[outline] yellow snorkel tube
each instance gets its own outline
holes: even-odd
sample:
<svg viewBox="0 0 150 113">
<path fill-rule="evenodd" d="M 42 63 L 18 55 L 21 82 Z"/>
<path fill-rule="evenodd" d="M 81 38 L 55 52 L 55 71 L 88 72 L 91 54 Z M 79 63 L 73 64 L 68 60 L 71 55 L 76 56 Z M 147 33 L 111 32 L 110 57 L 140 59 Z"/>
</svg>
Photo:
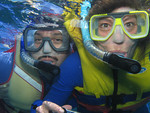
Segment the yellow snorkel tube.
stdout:
<svg viewBox="0 0 150 113">
<path fill-rule="evenodd" d="M 90 7 L 91 9 L 91 5 L 90 1 L 83 1 L 81 5 L 81 14 L 80 14 L 82 19 L 80 24 L 81 26 L 79 27 L 81 27 L 83 43 L 88 52 L 92 55 L 99 60 L 103 61 L 109 64 L 110 64 L 115 67 L 118 68 L 122 69 L 131 73 L 137 73 L 141 71 L 141 67 L 140 63 L 134 60 L 125 58 L 123 57 L 121 57 L 115 54 L 107 52 L 105 52 L 99 49 L 94 43 L 90 36 L 89 29 L 89 24 L 87 20 L 85 18 L 88 14 Z"/>
</svg>

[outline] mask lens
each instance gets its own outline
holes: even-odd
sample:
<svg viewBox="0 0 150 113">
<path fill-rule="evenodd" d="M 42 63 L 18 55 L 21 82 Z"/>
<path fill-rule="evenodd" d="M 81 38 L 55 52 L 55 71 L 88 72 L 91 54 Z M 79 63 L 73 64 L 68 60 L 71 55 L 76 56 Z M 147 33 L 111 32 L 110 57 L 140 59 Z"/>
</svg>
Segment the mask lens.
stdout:
<svg viewBox="0 0 150 113">
<path fill-rule="evenodd" d="M 91 36 L 93 40 L 98 40 L 102 41 L 107 40 L 109 36 L 113 30 L 114 24 L 114 18 L 110 16 L 97 16 L 96 18 L 96 16 L 92 18 L 91 23 L 91 28 L 90 32 L 92 36 Z"/>
<path fill-rule="evenodd" d="M 98 21 L 97 25 L 98 23 L 98 28 L 96 34 L 98 36 L 103 37 L 107 37 L 107 36 L 111 31 L 113 26 L 113 22 L 114 22 L 113 18 L 109 17 L 102 17 L 104 18 L 99 18 Z"/>
<path fill-rule="evenodd" d="M 128 15 L 124 16 L 125 17 L 121 20 L 123 20 L 123 24 L 126 31 L 131 34 L 136 34 L 137 32 L 138 26 L 137 28 L 138 22 L 137 24 L 137 19 L 136 15 Z"/>
<path fill-rule="evenodd" d="M 26 44 L 24 45 L 27 45 L 26 48 L 34 50 L 37 49 L 37 46 L 35 46 L 35 42 L 34 35 L 35 37 L 34 33 L 35 34 L 37 30 L 29 30 L 26 34 Z"/>
<path fill-rule="evenodd" d="M 51 47 L 56 51 L 65 51 L 69 50 L 69 38 L 67 32 L 64 30 L 49 30 L 37 29 L 39 30 L 32 29 L 28 29 L 30 30 L 26 30 L 25 34 L 24 38 L 25 36 L 25 42 L 24 40 L 25 46 L 25 48 L 29 51 L 39 51 L 43 46 L 46 40 L 47 41 L 48 41 Z"/>
<path fill-rule="evenodd" d="M 148 24 L 148 18 L 146 14 L 144 13 L 135 13 L 133 14 L 125 15 L 122 19 L 124 29 L 127 35 L 132 39 L 137 39 L 142 38 L 146 36 L 148 32 L 148 30 L 147 32 L 148 26 L 149 22 Z"/>
<path fill-rule="evenodd" d="M 51 33 L 51 38 L 50 39 L 52 43 L 55 48 L 62 48 L 63 42 L 63 35 L 61 31 L 53 31 L 53 33 Z"/>
</svg>

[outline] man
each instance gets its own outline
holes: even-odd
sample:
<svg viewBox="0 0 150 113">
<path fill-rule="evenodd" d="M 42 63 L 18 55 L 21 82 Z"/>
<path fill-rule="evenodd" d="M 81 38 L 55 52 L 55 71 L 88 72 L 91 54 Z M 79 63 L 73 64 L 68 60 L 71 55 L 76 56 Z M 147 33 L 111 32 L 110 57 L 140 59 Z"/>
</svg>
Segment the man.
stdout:
<svg viewBox="0 0 150 113">
<path fill-rule="evenodd" d="M 22 35 L 18 35 L 16 39 L 15 46 L 10 50 L 3 52 L 3 56 L 1 56 L 0 60 L 1 64 L 0 69 L 1 74 L 0 97 L 2 98 L 1 103 L 0 112 L 5 113 L 26 113 L 30 112 L 30 107 L 33 102 L 38 99 L 42 99 L 46 93 L 49 89 L 52 83 L 54 78 L 58 75 L 60 71 L 59 67 L 60 65 L 70 53 L 71 52 L 70 45 L 69 36 L 66 31 L 63 25 L 63 20 L 59 14 L 52 14 L 49 16 L 42 16 L 40 17 L 40 21 L 33 21 L 36 22 L 32 24 L 25 29 L 22 38 Z M 7 62 L 2 59 L 9 59 L 9 62 Z"/>
</svg>

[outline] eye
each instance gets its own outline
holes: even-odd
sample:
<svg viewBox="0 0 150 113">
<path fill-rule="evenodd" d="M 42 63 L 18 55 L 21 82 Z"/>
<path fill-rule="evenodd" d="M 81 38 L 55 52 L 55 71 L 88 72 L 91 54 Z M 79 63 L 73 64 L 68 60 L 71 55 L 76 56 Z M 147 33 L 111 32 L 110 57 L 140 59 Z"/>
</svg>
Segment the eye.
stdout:
<svg viewBox="0 0 150 113">
<path fill-rule="evenodd" d="M 57 47 L 55 48 L 60 48 L 62 46 L 63 42 L 64 41 L 60 38 L 55 38 L 51 39 L 51 40 L 53 44 L 53 46 Z"/>
<path fill-rule="evenodd" d="M 123 21 L 126 31 L 127 29 L 130 33 L 131 30 L 136 30 L 137 28 L 137 20 L 135 15 L 128 15 L 130 16 L 125 16 L 123 19 Z"/>
<path fill-rule="evenodd" d="M 104 23 L 100 25 L 102 26 L 101 27 L 105 28 L 110 26 L 108 25 L 110 24 Z"/>
<path fill-rule="evenodd" d="M 38 44 L 42 42 L 42 39 L 40 38 L 35 38 L 34 42 L 35 40 L 35 44 L 36 42 Z"/>
<path fill-rule="evenodd" d="M 51 39 L 53 43 L 62 43 L 63 39 L 62 41 L 62 35 L 60 34 L 54 34 Z"/>
<path fill-rule="evenodd" d="M 98 29 L 101 31 L 107 31 L 111 29 L 113 25 L 114 20 L 110 17 L 106 17 L 108 18 L 99 18 L 98 23 Z"/>
<path fill-rule="evenodd" d="M 52 40 L 55 42 L 56 43 L 62 43 L 62 39 L 57 38 Z"/>
<path fill-rule="evenodd" d="M 132 22 L 129 22 L 124 25 L 127 27 L 132 27 L 136 25 Z"/>
<path fill-rule="evenodd" d="M 125 29 L 129 32 L 131 33 L 133 31 L 135 31 L 136 33 L 137 29 L 137 24 L 134 22 L 127 22 L 125 25 Z M 134 33 L 132 33 L 132 34 L 133 34 Z"/>
<path fill-rule="evenodd" d="M 99 26 L 99 30 L 105 30 L 103 31 L 107 30 L 110 30 L 111 29 L 111 25 L 107 23 L 101 23 Z"/>
</svg>

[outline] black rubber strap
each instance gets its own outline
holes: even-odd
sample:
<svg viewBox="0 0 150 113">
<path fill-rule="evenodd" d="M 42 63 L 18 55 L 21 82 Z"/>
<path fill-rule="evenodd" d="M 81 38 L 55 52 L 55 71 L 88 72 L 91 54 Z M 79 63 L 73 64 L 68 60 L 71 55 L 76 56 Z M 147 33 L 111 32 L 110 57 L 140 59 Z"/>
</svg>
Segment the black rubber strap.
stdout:
<svg viewBox="0 0 150 113">
<path fill-rule="evenodd" d="M 115 112 L 117 108 L 117 104 L 119 103 L 116 102 L 117 98 L 118 86 L 118 70 L 116 69 L 111 70 L 113 71 L 114 87 L 114 89 L 112 97 L 112 108 Z"/>
</svg>

